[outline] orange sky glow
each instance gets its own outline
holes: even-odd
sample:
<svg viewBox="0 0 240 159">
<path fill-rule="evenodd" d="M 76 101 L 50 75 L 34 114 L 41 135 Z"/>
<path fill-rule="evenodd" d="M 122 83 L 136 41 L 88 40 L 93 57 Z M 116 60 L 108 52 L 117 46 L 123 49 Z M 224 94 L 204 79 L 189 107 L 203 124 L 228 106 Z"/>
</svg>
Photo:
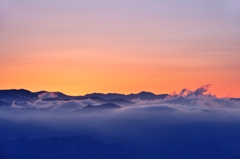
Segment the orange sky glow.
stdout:
<svg viewBox="0 0 240 159">
<path fill-rule="evenodd" d="M 26 2 L 22 4 L 9 0 L 4 0 L 2 7 L 0 23 L 0 89 L 24 88 L 33 91 L 47 90 L 52 91 L 60 91 L 70 95 L 83 95 L 88 93 L 99 92 L 106 93 L 113 92 L 129 94 L 144 91 L 149 91 L 157 94 L 179 92 L 184 88 L 195 89 L 202 85 L 211 84 L 209 92 L 220 97 L 240 97 L 240 28 L 240 23 L 235 18 L 240 12 L 231 12 L 227 9 L 222 9 L 218 1 L 209 2 L 204 0 L 202 3 L 209 7 L 214 6 L 213 10 L 208 10 L 195 2 L 177 5 L 166 2 L 151 1 L 147 2 L 141 1 L 138 8 L 132 3 L 116 1 L 116 4 L 110 1 L 99 4 L 81 1 L 76 1 L 72 4 L 64 0 L 60 0 L 58 5 L 52 10 L 50 6 L 55 6 L 56 1 L 52 0 L 48 2 Z M 187 11 L 183 9 L 190 6 L 197 9 Z M 81 7 L 75 10 L 75 6 Z M 163 9 L 169 6 L 169 10 Z M 175 12 L 170 11 L 175 8 Z"/>
</svg>

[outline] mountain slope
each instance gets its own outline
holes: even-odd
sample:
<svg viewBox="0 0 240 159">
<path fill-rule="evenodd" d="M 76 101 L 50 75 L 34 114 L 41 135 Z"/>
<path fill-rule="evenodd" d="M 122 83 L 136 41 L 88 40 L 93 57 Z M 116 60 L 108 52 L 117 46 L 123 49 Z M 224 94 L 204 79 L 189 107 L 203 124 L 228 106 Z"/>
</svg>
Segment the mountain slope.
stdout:
<svg viewBox="0 0 240 159">
<path fill-rule="evenodd" d="M 93 139 L 87 136 L 82 136 L 78 137 L 59 138 L 53 137 L 35 140 L 31 140 L 26 138 L 20 138 L 15 140 L 11 140 L 5 141 L 0 143 L 1 148 L 0 151 L 0 158 L 3 159 L 69 159 L 92 159 L 96 158 L 101 159 L 132 159 L 137 157 L 135 156 L 122 146 L 117 144 L 113 144 L 109 145 Z"/>
<path fill-rule="evenodd" d="M 86 106 L 79 110 L 84 111 L 86 112 L 87 111 L 93 112 L 92 111 L 109 110 L 117 109 L 121 108 L 121 107 L 115 104 L 111 103 L 108 103 L 104 104 L 95 106 L 91 105 Z"/>
<path fill-rule="evenodd" d="M 23 89 L 18 90 L 14 89 L 10 89 L 12 90 L 0 90 L 0 100 L 3 101 L 12 103 L 14 101 L 20 102 L 24 102 L 28 101 L 31 102 L 37 99 L 38 99 L 38 95 L 27 90 Z"/>
</svg>

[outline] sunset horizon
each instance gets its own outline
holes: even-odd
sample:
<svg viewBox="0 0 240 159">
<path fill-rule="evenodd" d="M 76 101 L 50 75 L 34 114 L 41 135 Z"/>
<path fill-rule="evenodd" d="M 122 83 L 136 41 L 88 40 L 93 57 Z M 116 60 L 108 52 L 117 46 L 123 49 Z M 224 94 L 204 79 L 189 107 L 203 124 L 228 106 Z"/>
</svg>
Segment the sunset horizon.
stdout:
<svg viewBox="0 0 240 159">
<path fill-rule="evenodd" d="M 0 0 L 0 159 L 240 159 L 240 0 L 90 0 Z"/>
<path fill-rule="evenodd" d="M 126 95 L 133 94 L 138 94 L 144 92 L 152 93 L 158 95 L 164 94 L 173 95 L 179 93 L 183 90 L 185 89 L 190 90 L 195 90 L 199 88 L 204 86 L 209 85 L 207 91 L 204 93 L 207 94 L 212 95 L 217 97 L 220 98 L 239 98 L 239 96 L 233 96 L 230 94 L 222 96 L 220 96 L 217 94 L 212 93 L 211 90 L 212 85 L 210 84 L 205 84 L 207 85 L 202 85 L 198 87 L 189 88 L 185 87 L 179 90 L 174 91 L 170 92 L 166 92 L 160 91 L 156 92 L 147 90 L 141 90 L 133 92 L 134 91 L 124 92 L 120 92 L 114 91 L 110 92 L 96 91 L 81 93 L 81 91 L 77 92 L 73 94 L 65 91 L 56 90 L 52 90 L 44 89 L 34 90 L 23 88 L 8 88 L 0 89 L 1 90 L 26 90 L 32 92 L 39 92 L 43 91 L 55 93 L 57 92 L 62 93 L 66 95 L 73 96 L 84 96 L 84 95 L 97 93 L 104 94 L 122 94 Z"/>
<path fill-rule="evenodd" d="M 211 84 L 210 92 L 220 97 L 230 96 L 235 97 L 240 97 L 240 66 L 239 62 L 240 56 L 239 4 L 236 0 L 224 1 L 191 1 L 187 0 L 163 2 L 153 1 L 122 1 L 112 2 L 108 0 L 101 2 L 95 0 L 91 1 L 79 1 L 73 0 L 69 2 L 65 0 L 37 1 L 26 1 L 19 3 L 12 0 L 3 0 L 0 4 L 1 13 L 0 35 L 0 69 L 1 75 L 0 89 L 23 88 L 35 91 L 43 89 L 51 91 L 61 91 L 72 95 L 99 92 L 107 93 L 109 92 L 132 93 L 144 90 L 156 93 L 172 93 L 183 88 L 193 89 L 205 84 Z"/>
</svg>

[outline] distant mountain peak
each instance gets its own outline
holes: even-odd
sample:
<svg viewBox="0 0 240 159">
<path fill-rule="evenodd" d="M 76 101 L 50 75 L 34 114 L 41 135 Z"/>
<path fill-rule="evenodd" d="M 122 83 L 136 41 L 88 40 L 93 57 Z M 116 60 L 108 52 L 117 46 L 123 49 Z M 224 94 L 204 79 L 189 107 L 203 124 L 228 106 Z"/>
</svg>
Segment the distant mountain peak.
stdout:
<svg viewBox="0 0 240 159">
<path fill-rule="evenodd" d="M 60 92 L 51 92 L 43 90 L 38 92 L 32 92 L 28 90 L 24 89 L 11 89 L 9 90 L 0 90 L 0 100 L 8 103 L 12 103 L 14 101 L 23 103 L 26 102 L 33 102 L 39 99 L 41 99 L 45 101 L 64 100 L 75 100 L 90 99 L 94 101 L 102 104 L 109 103 L 113 103 L 119 105 L 128 105 L 133 104 L 132 100 L 134 99 L 149 100 L 154 100 L 167 98 L 168 94 L 164 94 L 156 95 L 153 93 L 145 91 L 140 92 L 137 94 L 129 94 L 109 93 L 106 94 L 102 93 L 97 93 L 87 94 L 83 96 L 70 96 Z"/>
<path fill-rule="evenodd" d="M 107 104 L 97 105 L 95 106 L 90 104 L 82 108 L 81 110 L 88 111 L 93 111 L 104 110 L 108 110 L 117 109 L 121 108 L 121 107 L 115 104 L 111 103 L 105 103 Z"/>
<path fill-rule="evenodd" d="M 145 91 L 141 91 L 141 92 L 137 94 L 146 95 L 156 95 L 154 93 Z"/>
<path fill-rule="evenodd" d="M 58 96 L 58 94 L 57 93 L 49 92 L 45 92 L 47 93 L 42 93 L 38 95 L 38 98 L 41 99 L 53 98 L 57 98 Z"/>
</svg>

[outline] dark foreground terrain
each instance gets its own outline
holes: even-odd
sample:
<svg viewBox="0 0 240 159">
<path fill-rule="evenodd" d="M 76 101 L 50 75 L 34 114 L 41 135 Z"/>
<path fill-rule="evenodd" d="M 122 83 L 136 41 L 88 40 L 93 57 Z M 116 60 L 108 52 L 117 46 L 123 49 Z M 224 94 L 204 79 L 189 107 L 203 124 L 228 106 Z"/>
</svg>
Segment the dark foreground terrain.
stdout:
<svg viewBox="0 0 240 159">
<path fill-rule="evenodd" d="M 14 140 L 10 140 L 1 142 L 1 149 L 0 158 L 3 159 L 68 159 L 66 158 L 73 159 L 92 159 L 90 158 L 106 159 L 137 158 L 137 156 L 135 156 L 125 148 L 117 144 L 105 144 L 99 141 L 93 139 L 87 136 L 83 136 L 79 137 L 59 138 L 53 137 L 35 140 L 31 140 L 26 138 L 21 138 Z"/>
</svg>

